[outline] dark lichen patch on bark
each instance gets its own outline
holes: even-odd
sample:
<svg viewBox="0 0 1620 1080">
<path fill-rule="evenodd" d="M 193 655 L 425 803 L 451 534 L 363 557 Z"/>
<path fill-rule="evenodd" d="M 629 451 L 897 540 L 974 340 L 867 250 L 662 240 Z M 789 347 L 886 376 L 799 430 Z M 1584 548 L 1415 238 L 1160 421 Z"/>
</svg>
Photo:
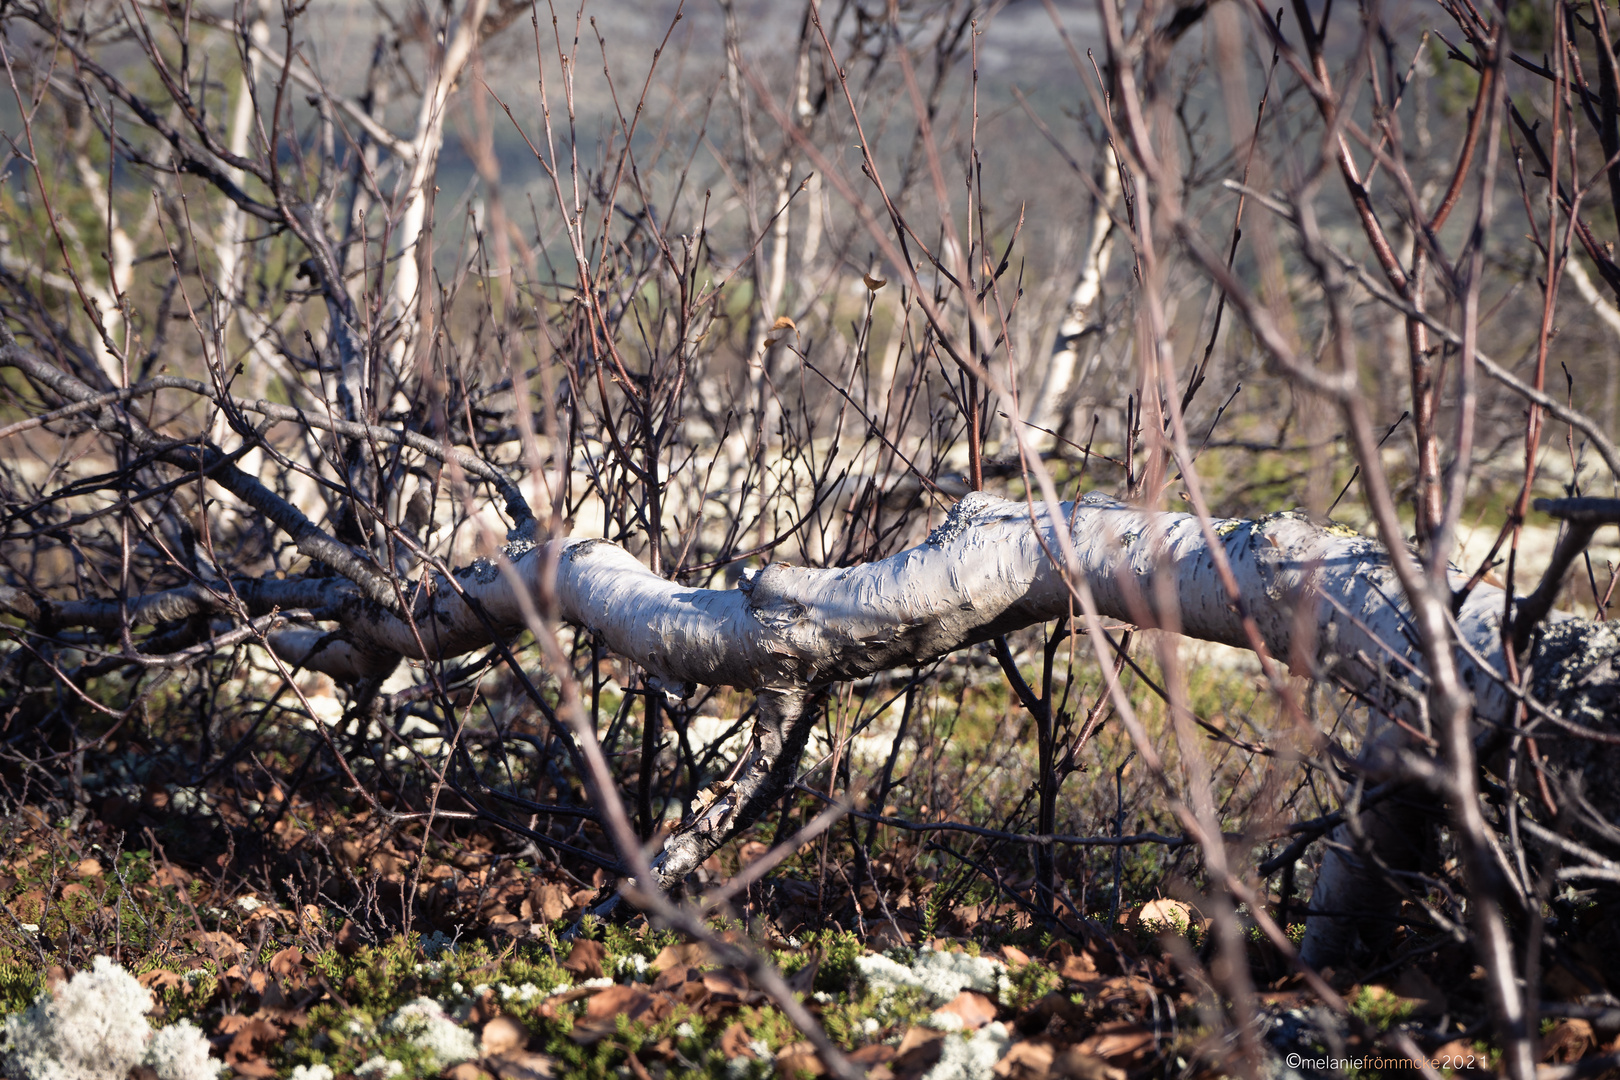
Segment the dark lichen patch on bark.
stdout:
<svg viewBox="0 0 1620 1080">
<path fill-rule="evenodd" d="M 1562 712 L 1568 719 L 1588 726 L 1612 727 L 1620 716 L 1620 631 L 1610 624 L 1570 620 L 1549 624 L 1533 640 L 1530 664 L 1533 670 L 1532 693 L 1540 701 Z"/>
<path fill-rule="evenodd" d="M 950 509 L 945 520 L 930 532 L 924 543 L 934 547 L 943 547 L 963 534 L 976 524 L 980 523 L 977 519 L 980 511 L 1003 501 L 979 492 L 971 492 Z"/>
<path fill-rule="evenodd" d="M 1571 619 L 1544 626 L 1532 641 L 1529 661 L 1533 670 L 1531 692 L 1534 698 L 1575 724 L 1612 735 L 1620 735 L 1620 629 L 1611 624 Z M 1547 761 L 1563 776 L 1563 797 L 1576 799 L 1611 824 L 1620 821 L 1620 766 L 1613 747 L 1582 737 L 1556 737 L 1540 741 Z M 1557 728 L 1541 725 L 1554 735 L 1562 734 Z"/>
<path fill-rule="evenodd" d="M 611 542 L 598 538 L 590 538 L 569 545 L 564 551 L 563 558 L 571 564 L 585 557 L 596 547 L 603 544 L 607 544 Z"/>
</svg>

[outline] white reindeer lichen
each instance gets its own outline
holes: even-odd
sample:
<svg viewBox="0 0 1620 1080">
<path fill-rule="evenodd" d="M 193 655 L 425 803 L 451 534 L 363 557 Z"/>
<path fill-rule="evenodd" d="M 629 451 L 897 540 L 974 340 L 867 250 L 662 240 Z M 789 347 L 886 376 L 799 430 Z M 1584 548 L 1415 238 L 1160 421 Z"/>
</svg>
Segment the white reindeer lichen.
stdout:
<svg viewBox="0 0 1620 1080">
<path fill-rule="evenodd" d="M 88 971 L 81 971 L 53 994 L 42 994 L 26 1011 L 7 1017 L 0 1035 L 0 1059 L 8 1075 L 24 1080 L 124 1080 L 132 1068 L 143 1063 L 154 1070 L 161 1080 L 216 1080 L 222 1063 L 209 1058 L 209 1045 L 201 1030 L 185 1020 L 154 1033 L 145 1016 L 152 1006 L 151 994 L 130 973 L 106 956 L 97 956 Z"/>
</svg>

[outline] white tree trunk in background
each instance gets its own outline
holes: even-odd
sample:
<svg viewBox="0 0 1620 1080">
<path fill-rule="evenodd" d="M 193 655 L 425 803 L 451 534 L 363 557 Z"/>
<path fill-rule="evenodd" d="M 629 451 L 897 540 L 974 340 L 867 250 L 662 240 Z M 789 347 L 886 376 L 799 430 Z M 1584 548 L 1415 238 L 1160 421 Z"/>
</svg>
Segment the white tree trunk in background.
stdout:
<svg viewBox="0 0 1620 1080">
<path fill-rule="evenodd" d="M 1081 276 L 1071 296 L 1041 379 L 1040 391 L 1028 407 L 1029 423 L 1054 431 L 1061 430 L 1076 381 L 1087 376 L 1079 368 L 1087 329 L 1093 325 L 1104 278 L 1110 261 L 1115 236 L 1112 215 L 1118 208 L 1122 191 L 1117 159 L 1110 147 L 1107 152 L 1103 173 L 1103 198 L 1095 202 L 1090 237 L 1083 262 Z"/>
<path fill-rule="evenodd" d="M 89 155 L 82 149 L 75 154 L 74 163 L 90 205 L 96 207 L 108 229 L 108 282 L 103 288 L 93 274 L 81 274 L 81 281 L 87 294 L 98 308 L 107 338 L 121 351 L 124 347 L 123 337 L 124 321 L 120 299 L 131 282 L 136 246 L 123 226 L 109 194 L 102 175 L 90 160 Z M 127 385 L 127 373 L 99 335 L 92 332 L 87 343 L 111 386 Z"/>
<path fill-rule="evenodd" d="M 415 130 L 404 166 L 409 172 L 399 201 L 403 208 L 396 231 L 396 271 L 391 293 L 394 310 L 403 322 L 396 349 L 408 348 L 420 318 L 421 282 L 418 247 L 433 193 L 428 189 L 442 145 L 448 98 L 472 56 L 488 5 L 488 0 L 469 0 L 447 31 L 443 52 L 420 102 Z"/>
<path fill-rule="evenodd" d="M 249 243 L 255 225 L 235 202 L 224 201 L 213 251 L 219 263 L 215 277 L 215 298 L 213 322 L 222 345 L 229 341 L 228 324 L 234 316 L 255 361 L 244 369 L 245 383 L 235 384 L 244 396 L 256 397 L 264 394 L 272 375 L 279 376 L 290 394 L 303 390 L 303 381 L 290 377 L 286 363 L 270 343 L 271 327 L 256 305 L 248 300 L 242 271 L 244 246 Z M 254 71 L 251 65 L 246 65 L 238 82 L 236 102 L 228 131 L 228 148 L 235 157 L 246 158 L 255 129 Z M 268 43 L 267 0 L 259 0 L 246 36 L 260 50 Z M 228 165 L 223 170 L 239 188 L 246 180 L 243 170 Z M 209 436 L 217 441 L 224 433 L 222 417 L 216 417 Z M 221 363 L 228 370 L 231 364 Z"/>
<path fill-rule="evenodd" d="M 1616 335 L 1620 337 L 1620 309 L 1600 294 L 1579 257 L 1570 257 L 1565 264 L 1565 274 L 1576 286 L 1579 293 L 1599 319 Z M 1615 428 L 1617 416 L 1617 400 L 1620 396 L 1620 365 L 1610 364 L 1605 396 L 1604 420 L 1611 431 Z"/>
</svg>

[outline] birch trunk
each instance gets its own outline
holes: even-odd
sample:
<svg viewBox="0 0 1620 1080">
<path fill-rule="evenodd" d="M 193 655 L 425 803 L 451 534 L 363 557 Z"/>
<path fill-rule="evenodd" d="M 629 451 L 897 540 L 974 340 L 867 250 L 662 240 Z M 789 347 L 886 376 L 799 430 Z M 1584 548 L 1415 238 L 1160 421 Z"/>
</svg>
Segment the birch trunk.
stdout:
<svg viewBox="0 0 1620 1080">
<path fill-rule="evenodd" d="M 397 349 L 402 357 L 413 341 L 420 317 L 421 271 L 418 246 L 427 218 L 427 211 L 433 193 L 429 189 L 443 142 L 445 114 L 449 96 L 474 52 L 489 0 L 469 0 L 446 34 L 444 49 L 419 105 L 415 133 L 410 143 L 405 186 L 399 201 L 402 208 L 396 235 L 398 244 L 395 276 L 391 296 L 393 306 L 401 321 Z"/>
<path fill-rule="evenodd" d="M 496 561 L 481 560 L 424 589 L 408 619 L 336 578 L 238 581 L 234 590 L 252 614 L 317 608 L 333 627 L 273 631 L 269 642 L 287 661 L 347 679 L 376 676 L 404 657 L 435 660 L 460 655 L 530 626 L 527 614 L 545 609 L 596 634 L 609 648 L 643 666 L 653 686 L 683 696 L 700 684 L 749 688 L 758 694 L 760 716 L 748 747 L 727 780 L 717 784 L 668 841 L 659 869 L 665 883 L 676 882 L 783 793 L 814 720 L 806 702 L 830 684 L 921 662 L 1016 629 L 1069 614 L 1074 596 L 1062 563 L 1053 560 L 1066 531 L 1078 576 L 1102 615 L 1141 626 L 1170 626 L 1191 637 L 1247 648 L 1244 615 L 1252 619 L 1268 651 L 1302 677 L 1333 680 L 1378 712 L 1420 729 L 1424 658 L 1407 631 L 1410 615 L 1384 549 L 1351 530 L 1286 512 L 1258 520 L 1216 520 L 1212 528 L 1235 575 L 1242 612 L 1222 588 L 1201 523 L 1191 515 L 1143 511 L 1095 493 L 1056 511 L 972 492 L 921 545 L 876 562 L 838 570 L 770 565 L 731 590 L 692 589 L 662 578 L 616 544 L 598 540 L 514 541 Z M 1620 696 L 1620 632 L 1555 612 L 1530 645 L 1532 711 L 1553 710 L 1585 726 L 1612 730 Z M 1516 699 L 1503 682 L 1502 591 L 1481 584 L 1456 610 L 1457 662 L 1482 729 L 1510 723 Z M 1611 754 L 1586 763 L 1574 755 L 1592 744 L 1566 738 L 1561 724 L 1546 728 L 1549 761 L 1602 775 L 1586 789 L 1608 823 L 1616 820 Z M 47 612 L 14 590 L 0 590 L 0 609 L 58 625 L 121 618 L 116 600 L 55 604 Z M 223 601 L 201 587 L 123 602 L 133 619 L 180 618 Z M 1380 745 L 1368 754 L 1374 768 L 1378 753 L 1403 752 L 1398 745 Z M 1354 866 L 1328 867 L 1323 877 L 1353 872 Z"/>
<path fill-rule="evenodd" d="M 1571 257 L 1565 264 L 1565 274 L 1575 285 L 1581 296 L 1601 322 L 1611 331 L 1620 337 L 1620 309 L 1600 294 L 1579 258 Z M 1609 364 L 1606 388 L 1604 418 L 1606 426 L 1611 432 L 1615 427 L 1617 416 L 1617 405 L 1620 401 L 1620 365 Z"/>
<path fill-rule="evenodd" d="M 1102 195 L 1095 205 L 1081 275 L 1071 296 L 1041 379 L 1040 390 L 1030 407 L 1028 419 L 1031 424 L 1062 434 L 1072 408 L 1076 385 L 1082 382 L 1090 372 L 1081 370 L 1082 349 L 1095 323 L 1095 313 L 1112 251 L 1115 233 L 1112 216 L 1118 207 L 1122 191 L 1117 159 L 1110 147 L 1105 154 Z M 1096 348 L 1090 348 L 1089 355 L 1096 357 Z"/>
<path fill-rule="evenodd" d="M 222 348 L 229 342 L 229 325 L 234 317 L 255 361 L 245 369 L 247 394 L 256 397 L 263 394 L 272 375 L 277 376 L 290 394 L 302 390 L 302 381 L 292 378 L 280 354 L 271 346 L 272 326 L 247 295 L 244 251 L 253 242 L 251 232 L 254 225 L 240 207 L 226 199 L 223 203 L 213 251 L 218 261 L 214 282 L 215 289 L 212 324 Z M 228 150 L 239 158 L 246 158 L 256 125 L 253 48 L 245 50 L 243 70 L 237 84 L 237 97 L 228 131 Z M 268 42 L 267 3 L 260 0 L 245 37 L 260 49 Z M 247 182 L 243 170 L 227 165 L 224 174 L 240 188 Z M 216 439 L 224 435 L 223 419 L 215 416 L 210 435 Z M 225 350 L 221 357 L 222 366 L 228 367 Z"/>
</svg>

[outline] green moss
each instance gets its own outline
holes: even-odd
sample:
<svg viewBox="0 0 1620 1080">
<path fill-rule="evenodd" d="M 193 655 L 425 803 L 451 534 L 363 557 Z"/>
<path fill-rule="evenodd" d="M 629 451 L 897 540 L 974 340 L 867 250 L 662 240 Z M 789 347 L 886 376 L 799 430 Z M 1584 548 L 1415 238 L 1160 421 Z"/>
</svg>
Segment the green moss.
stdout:
<svg viewBox="0 0 1620 1080">
<path fill-rule="evenodd" d="M 1377 986 L 1361 986 L 1350 1005 L 1350 1010 L 1353 1015 L 1381 1031 L 1410 1017 L 1415 1006 L 1412 1001 L 1401 998 L 1386 988 Z"/>
<path fill-rule="evenodd" d="M 1009 998 L 1000 1004 L 1015 1011 L 1025 1010 L 1062 984 L 1062 978 L 1045 964 L 1030 962 L 1011 972 L 1009 976 L 1012 988 Z"/>
<path fill-rule="evenodd" d="M 27 1008 L 44 989 L 44 979 L 36 963 L 8 956 L 0 962 L 0 1014 L 11 1014 Z"/>
</svg>

